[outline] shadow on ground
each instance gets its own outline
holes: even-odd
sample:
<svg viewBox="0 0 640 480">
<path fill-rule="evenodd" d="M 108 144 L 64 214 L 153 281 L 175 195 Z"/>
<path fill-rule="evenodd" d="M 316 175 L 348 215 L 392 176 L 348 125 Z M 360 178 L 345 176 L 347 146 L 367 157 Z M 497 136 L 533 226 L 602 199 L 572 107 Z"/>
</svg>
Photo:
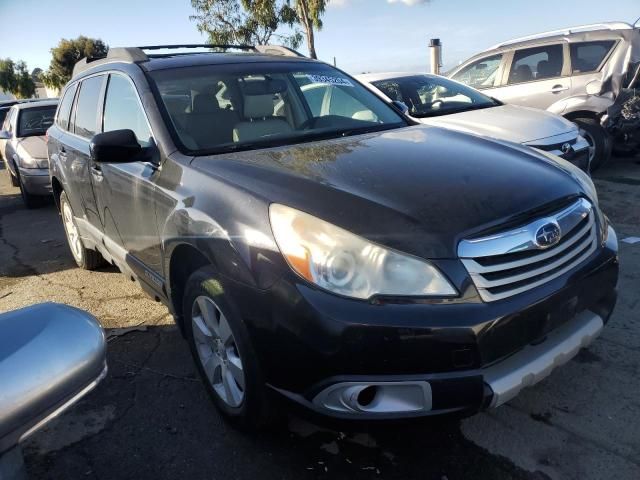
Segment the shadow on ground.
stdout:
<svg viewBox="0 0 640 480">
<path fill-rule="evenodd" d="M 489 455 L 463 438 L 456 421 L 426 421 L 371 427 L 355 426 L 342 433 L 295 416 L 287 417 L 272 431 L 251 434 L 239 432 L 227 424 L 212 405 L 196 373 L 187 345 L 175 326 L 155 327 L 113 338 L 109 345 L 109 375 L 102 384 L 83 401 L 45 430 L 35 435 L 26 446 L 27 463 L 32 478 L 163 479 L 185 478 L 194 479 L 232 478 L 289 479 L 311 478 L 352 479 L 366 478 L 497 479 L 543 478 L 521 472 L 508 462 Z"/>
</svg>

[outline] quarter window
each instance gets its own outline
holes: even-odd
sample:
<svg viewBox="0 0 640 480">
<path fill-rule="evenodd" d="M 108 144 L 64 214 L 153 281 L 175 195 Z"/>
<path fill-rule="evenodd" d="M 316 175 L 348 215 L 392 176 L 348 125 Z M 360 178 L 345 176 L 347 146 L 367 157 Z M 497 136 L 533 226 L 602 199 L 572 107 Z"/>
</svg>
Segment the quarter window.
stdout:
<svg viewBox="0 0 640 480">
<path fill-rule="evenodd" d="M 103 76 L 96 76 L 85 80 L 82 82 L 78 96 L 75 118 L 74 132 L 79 135 L 86 138 L 90 138 L 96 133 L 97 121 L 97 113 L 101 88 L 102 88 Z"/>
<path fill-rule="evenodd" d="M 549 45 L 549 46 L 530 48 L 516 51 L 513 59 L 508 82 L 510 84 L 514 84 L 557 77 L 561 76 L 563 65 L 563 45 Z"/>
<path fill-rule="evenodd" d="M 62 101 L 59 108 L 56 122 L 59 127 L 64 130 L 67 130 L 69 126 L 69 118 L 73 101 L 77 88 L 77 83 L 70 86 L 65 93 Z"/>
<path fill-rule="evenodd" d="M 134 132 L 139 143 L 143 146 L 149 145 L 151 135 L 144 112 L 139 103 L 137 93 L 129 80 L 120 75 L 110 75 L 104 106 L 103 129 L 104 132 L 123 129 L 129 129 Z"/>
<path fill-rule="evenodd" d="M 498 73 L 502 58 L 502 54 L 497 54 L 474 62 L 456 73 L 452 78 L 458 81 L 478 89 L 494 87 L 498 82 Z"/>
<path fill-rule="evenodd" d="M 572 64 L 572 73 L 584 73 L 596 71 L 599 67 L 613 46 L 615 42 L 611 40 L 609 41 L 599 41 L 575 43 L 570 45 L 570 52 Z"/>
</svg>

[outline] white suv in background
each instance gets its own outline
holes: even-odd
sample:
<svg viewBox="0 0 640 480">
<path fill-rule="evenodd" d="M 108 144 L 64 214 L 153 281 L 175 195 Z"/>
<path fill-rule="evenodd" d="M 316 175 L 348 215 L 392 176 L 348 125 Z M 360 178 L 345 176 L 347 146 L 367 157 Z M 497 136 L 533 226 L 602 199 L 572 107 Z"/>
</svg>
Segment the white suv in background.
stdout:
<svg viewBox="0 0 640 480">
<path fill-rule="evenodd" d="M 629 74 L 640 61 L 640 29 L 626 23 L 617 22 L 573 27 L 524 37 L 504 42 L 476 55 L 449 72 L 448 77 L 480 90 L 507 103 L 544 109 L 563 116 L 579 125 L 583 134 L 592 146 L 591 168 L 596 169 L 610 157 L 611 143 L 600 124 L 600 117 L 613 102 L 620 90 L 630 81 Z"/>
<path fill-rule="evenodd" d="M 505 104 L 461 83 L 436 75 L 409 73 L 379 73 L 360 75 L 356 77 L 373 91 L 393 101 L 401 102 L 407 106 L 409 115 L 416 121 L 473 134 L 519 143 L 552 153 L 569 161 L 585 171 L 589 171 L 589 144 L 579 133 L 578 127 L 573 123 L 557 115 L 542 110 Z"/>
</svg>

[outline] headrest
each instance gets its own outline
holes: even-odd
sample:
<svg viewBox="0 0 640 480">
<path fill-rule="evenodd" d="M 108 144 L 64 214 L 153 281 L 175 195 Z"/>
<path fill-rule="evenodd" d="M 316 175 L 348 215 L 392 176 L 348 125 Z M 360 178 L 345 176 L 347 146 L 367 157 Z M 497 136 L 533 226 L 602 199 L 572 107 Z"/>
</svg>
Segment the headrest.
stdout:
<svg viewBox="0 0 640 480">
<path fill-rule="evenodd" d="M 218 102 L 216 98 L 211 95 L 205 94 L 196 94 L 193 98 L 193 103 L 192 112 L 199 114 L 211 113 L 219 111 L 220 107 Z"/>
<path fill-rule="evenodd" d="M 274 110 L 274 105 L 273 94 L 267 95 L 252 95 L 244 97 L 244 114 L 245 118 L 260 118 L 273 116 Z"/>
</svg>

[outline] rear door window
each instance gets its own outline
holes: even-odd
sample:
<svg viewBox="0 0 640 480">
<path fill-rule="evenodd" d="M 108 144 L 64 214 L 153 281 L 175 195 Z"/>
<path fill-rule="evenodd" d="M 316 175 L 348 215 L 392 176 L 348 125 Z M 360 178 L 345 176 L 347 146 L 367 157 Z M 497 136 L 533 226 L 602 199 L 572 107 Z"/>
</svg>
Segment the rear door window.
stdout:
<svg viewBox="0 0 640 480">
<path fill-rule="evenodd" d="M 498 54 L 492 56 L 483 58 L 472 63 L 455 74 L 452 78 L 462 83 L 478 89 L 495 87 L 499 80 L 497 77 L 503 54 Z"/>
<path fill-rule="evenodd" d="M 75 118 L 74 132 L 78 135 L 87 138 L 91 138 L 97 131 L 97 123 L 99 99 L 104 79 L 104 76 L 95 76 L 82 81 L 78 97 Z"/>
<path fill-rule="evenodd" d="M 65 93 L 62 101 L 59 108 L 56 122 L 59 127 L 64 130 L 67 130 L 69 126 L 69 118 L 73 101 L 77 88 L 77 83 L 70 86 Z"/>
<path fill-rule="evenodd" d="M 612 39 L 605 41 L 598 41 L 574 43 L 570 45 L 570 53 L 572 65 L 572 73 L 585 73 L 597 71 L 605 58 L 615 43 Z"/>
<path fill-rule="evenodd" d="M 540 47 L 522 49 L 515 52 L 510 70 L 508 84 L 515 84 L 551 78 L 560 77 L 562 73 L 563 63 L 563 46 L 559 44 Z"/>
</svg>

